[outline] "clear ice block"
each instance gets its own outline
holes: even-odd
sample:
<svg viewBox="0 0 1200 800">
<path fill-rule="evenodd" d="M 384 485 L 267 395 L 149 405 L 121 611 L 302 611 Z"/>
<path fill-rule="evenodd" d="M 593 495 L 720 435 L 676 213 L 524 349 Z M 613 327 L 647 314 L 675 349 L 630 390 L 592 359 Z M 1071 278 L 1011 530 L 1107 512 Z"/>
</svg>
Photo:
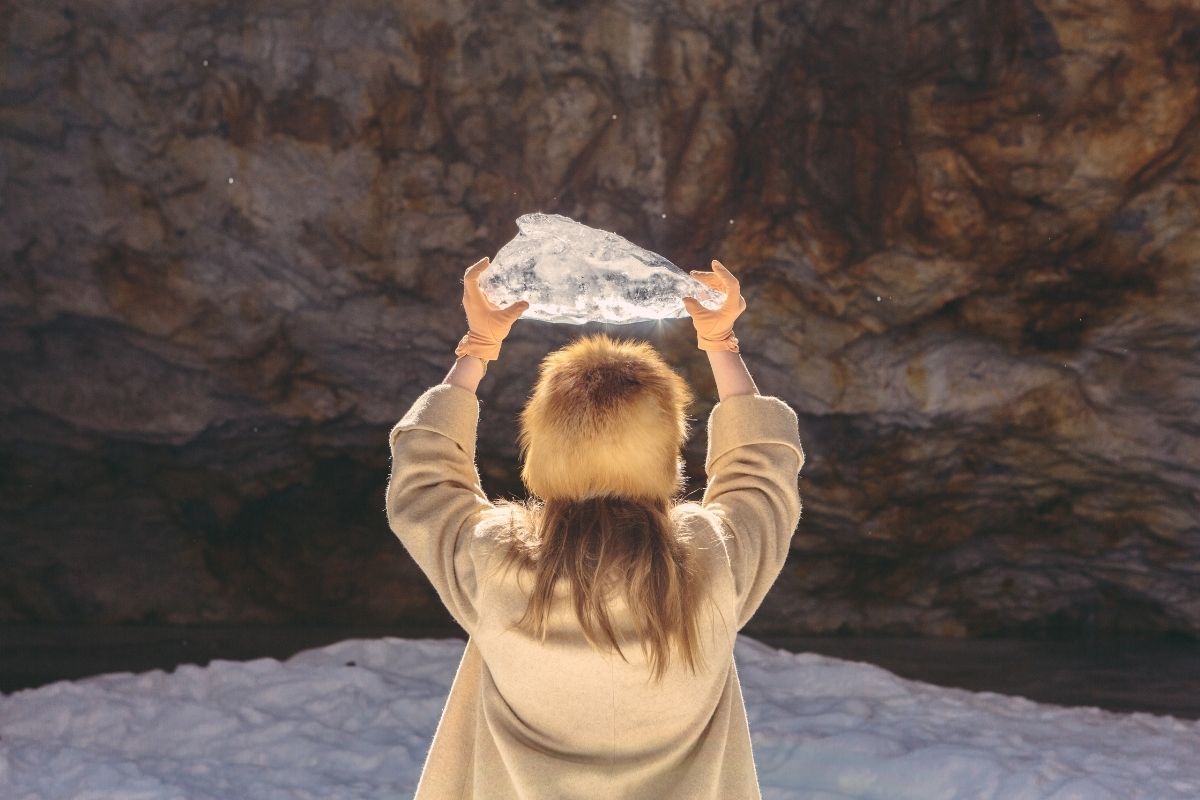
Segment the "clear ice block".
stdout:
<svg viewBox="0 0 1200 800">
<path fill-rule="evenodd" d="M 662 256 L 638 246 L 612 232 L 596 229 L 557 214 L 533 213 L 517 218 L 518 236 L 504 245 L 480 278 L 480 288 L 494 304 L 503 307 L 523 298 L 531 304 L 521 318 L 575 324 L 588 322 L 627 323 L 689 316 L 681 300 L 684 295 L 694 296 L 707 308 L 719 308 L 726 295 L 704 285 Z"/>
</svg>

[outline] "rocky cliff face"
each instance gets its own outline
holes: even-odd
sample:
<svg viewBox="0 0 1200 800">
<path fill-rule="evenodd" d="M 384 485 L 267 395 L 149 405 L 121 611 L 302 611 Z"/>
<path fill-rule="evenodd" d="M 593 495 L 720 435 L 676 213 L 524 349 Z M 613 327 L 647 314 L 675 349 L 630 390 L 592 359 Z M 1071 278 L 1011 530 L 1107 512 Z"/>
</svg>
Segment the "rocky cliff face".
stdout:
<svg viewBox="0 0 1200 800">
<path fill-rule="evenodd" d="M 761 391 L 783 397 L 799 412 L 808 458 L 801 480 L 805 508 L 788 567 L 749 631 L 981 634 L 1054 628 L 1200 631 L 1200 225 L 1200 14 L 1193 3 L 1017 0 L 806 2 L 291 3 L 17 3 L 0 10 L 0 345 L 0 620 L 382 622 L 449 617 L 384 522 L 387 430 L 420 392 L 443 378 L 463 327 L 461 272 L 512 237 L 519 213 L 550 210 L 616 231 L 691 268 L 719 256 L 741 279 L 748 306 L 737 332 Z M 589 329 L 521 321 L 481 387 L 480 472 L 492 495 L 517 495 L 515 420 L 544 354 Z M 608 329 L 654 342 L 706 398 L 687 452 L 695 494 L 703 487 L 703 423 L 716 396 L 688 319 Z"/>
</svg>

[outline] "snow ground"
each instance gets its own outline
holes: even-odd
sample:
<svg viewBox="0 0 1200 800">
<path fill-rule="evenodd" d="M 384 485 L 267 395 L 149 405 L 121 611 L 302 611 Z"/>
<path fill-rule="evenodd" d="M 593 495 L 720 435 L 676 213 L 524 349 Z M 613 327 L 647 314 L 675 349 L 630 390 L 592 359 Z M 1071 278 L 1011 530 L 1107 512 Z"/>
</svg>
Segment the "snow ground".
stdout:
<svg viewBox="0 0 1200 800">
<path fill-rule="evenodd" d="M 0 796 L 8 800 L 318 800 L 360 800 L 411 796 L 465 643 L 461 640 L 354 639 L 301 652 L 287 660 L 213 661 L 208 666 L 182 665 L 171 672 L 115 673 L 0 695 Z M 987 692 L 975 693 L 902 679 L 873 665 L 775 649 L 739 635 L 736 653 L 765 800 L 949 800 L 954 797 L 984 800 L 1195 800 L 1200 797 L 1200 722 L 1141 713 L 1119 714 L 1092 708 L 1065 708 Z"/>
</svg>

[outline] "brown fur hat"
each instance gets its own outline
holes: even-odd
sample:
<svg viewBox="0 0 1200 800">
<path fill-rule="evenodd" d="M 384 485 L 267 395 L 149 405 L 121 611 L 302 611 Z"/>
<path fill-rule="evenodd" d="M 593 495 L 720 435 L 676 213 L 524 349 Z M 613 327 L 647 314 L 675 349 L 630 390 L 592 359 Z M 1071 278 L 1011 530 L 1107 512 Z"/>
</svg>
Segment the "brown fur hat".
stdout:
<svg viewBox="0 0 1200 800">
<path fill-rule="evenodd" d="M 582 337 L 549 354 L 542 362 L 537 383 L 521 415 L 519 442 L 523 462 L 522 479 L 529 492 L 544 500 L 577 500 L 602 494 L 632 499 L 670 499 L 685 486 L 681 449 L 689 434 L 688 412 L 695 398 L 690 388 L 650 344 L 631 340 L 615 340 L 603 333 Z"/>
</svg>

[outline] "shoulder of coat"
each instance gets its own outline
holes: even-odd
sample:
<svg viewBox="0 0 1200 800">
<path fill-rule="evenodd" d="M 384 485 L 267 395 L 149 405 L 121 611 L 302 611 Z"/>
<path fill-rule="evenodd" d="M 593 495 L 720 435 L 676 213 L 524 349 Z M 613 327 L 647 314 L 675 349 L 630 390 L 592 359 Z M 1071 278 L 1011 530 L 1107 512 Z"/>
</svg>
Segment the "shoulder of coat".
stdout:
<svg viewBox="0 0 1200 800">
<path fill-rule="evenodd" d="M 726 536 L 723 532 L 723 527 L 715 512 L 694 501 L 687 501 L 675 505 L 670 512 L 671 519 L 702 548 L 712 546 L 725 541 Z"/>
<path fill-rule="evenodd" d="M 490 535 L 508 530 L 513 527 L 527 527 L 529 523 L 528 514 L 522 507 L 514 504 L 501 504 L 485 510 L 476 524 L 476 536 Z"/>
</svg>

